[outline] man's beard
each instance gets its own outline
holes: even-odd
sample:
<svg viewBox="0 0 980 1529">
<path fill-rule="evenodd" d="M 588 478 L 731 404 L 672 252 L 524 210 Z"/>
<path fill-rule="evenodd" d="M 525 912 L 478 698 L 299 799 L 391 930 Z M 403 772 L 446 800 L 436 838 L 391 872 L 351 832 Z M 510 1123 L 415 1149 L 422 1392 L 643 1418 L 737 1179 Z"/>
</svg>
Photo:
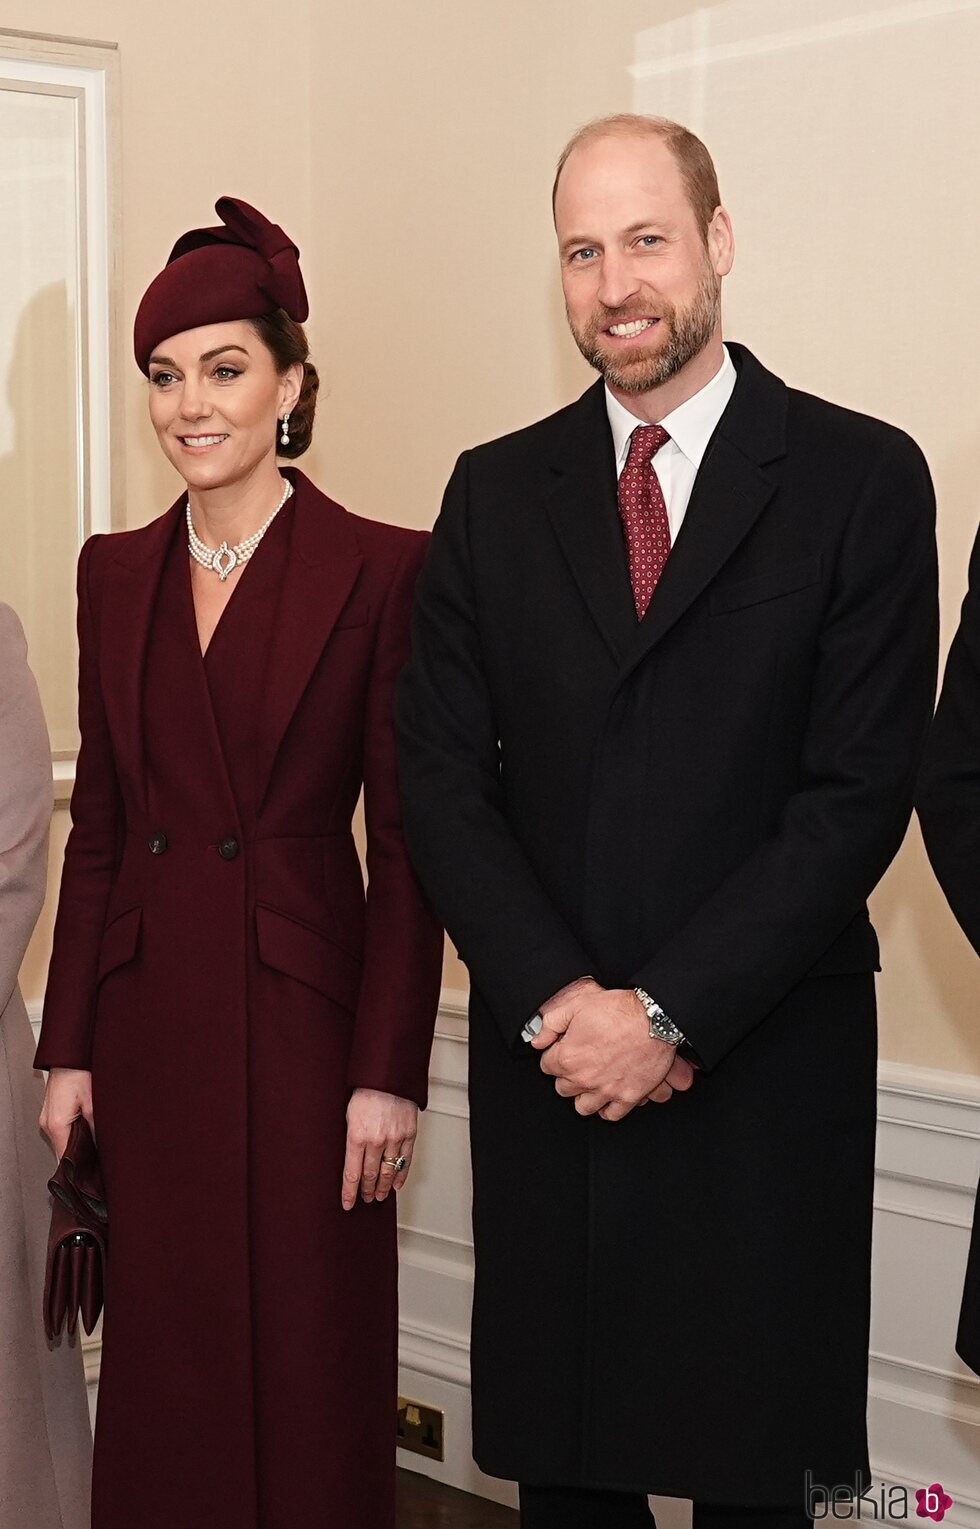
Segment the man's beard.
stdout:
<svg viewBox="0 0 980 1529">
<path fill-rule="evenodd" d="M 657 303 L 660 330 L 663 337 L 655 350 L 647 347 L 621 348 L 613 356 L 600 345 L 600 336 L 607 327 L 649 315 L 649 309 L 639 308 L 635 303 L 613 311 L 604 307 L 595 311 L 582 331 L 577 331 L 568 316 L 573 335 L 583 356 L 608 384 L 627 394 L 640 394 L 664 385 L 707 346 L 716 328 L 720 312 L 720 282 L 714 272 L 705 267 L 694 300 L 683 310 L 664 302 Z"/>
</svg>

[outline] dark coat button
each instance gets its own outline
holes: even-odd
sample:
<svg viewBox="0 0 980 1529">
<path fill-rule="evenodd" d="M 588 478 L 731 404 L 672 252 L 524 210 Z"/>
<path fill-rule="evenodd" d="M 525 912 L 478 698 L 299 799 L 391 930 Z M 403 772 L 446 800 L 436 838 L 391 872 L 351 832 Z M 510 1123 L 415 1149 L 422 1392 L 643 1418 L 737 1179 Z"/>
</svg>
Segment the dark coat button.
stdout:
<svg viewBox="0 0 980 1529">
<path fill-rule="evenodd" d="M 223 859 L 230 861 L 238 856 L 240 848 L 238 841 L 234 837 L 228 836 L 221 839 L 218 844 L 218 852 Z"/>
<path fill-rule="evenodd" d="M 150 851 L 155 855 L 162 855 L 168 848 L 168 839 L 165 833 L 159 831 L 152 834 L 147 841 Z"/>
</svg>

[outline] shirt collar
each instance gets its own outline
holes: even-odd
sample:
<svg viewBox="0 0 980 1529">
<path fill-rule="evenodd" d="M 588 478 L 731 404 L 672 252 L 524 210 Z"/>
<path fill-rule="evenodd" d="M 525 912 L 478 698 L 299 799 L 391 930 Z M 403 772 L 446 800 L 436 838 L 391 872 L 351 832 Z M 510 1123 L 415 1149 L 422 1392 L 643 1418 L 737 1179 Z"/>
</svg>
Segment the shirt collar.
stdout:
<svg viewBox="0 0 980 1529">
<path fill-rule="evenodd" d="M 709 441 L 731 397 L 737 378 L 737 373 L 726 345 L 722 364 L 715 376 L 699 391 L 663 418 L 660 422 L 678 448 L 695 468 L 699 468 Z M 605 392 L 607 414 L 612 434 L 618 472 L 622 471 L 628 455 L 631 435 L 637 426 L 649 423 L 634 415 L 612 394 L 607 385 Z"/>
</svg>

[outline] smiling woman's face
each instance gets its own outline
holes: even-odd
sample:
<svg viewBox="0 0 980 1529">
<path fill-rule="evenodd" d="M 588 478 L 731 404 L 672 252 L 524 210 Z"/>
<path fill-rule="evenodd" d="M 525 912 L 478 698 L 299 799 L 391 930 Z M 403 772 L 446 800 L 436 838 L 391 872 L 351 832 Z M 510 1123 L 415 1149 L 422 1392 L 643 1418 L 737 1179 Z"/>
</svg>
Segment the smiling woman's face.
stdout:
<svg viewBox="0 0 980 1529">
<path fill-rule="evenodd" d="M 173 336 L 156 347 L 149 363 L 150 417 L 163 450 L 189 486 L 202 490 L 227 486 L 250 477 L 265 458 L 275 457 L 278 419 L 295 404 L 299 389 L 299 367 L 279 376 L 271 353 L 248 321 L 235 321 L 200 327 Z"/>
</svg>

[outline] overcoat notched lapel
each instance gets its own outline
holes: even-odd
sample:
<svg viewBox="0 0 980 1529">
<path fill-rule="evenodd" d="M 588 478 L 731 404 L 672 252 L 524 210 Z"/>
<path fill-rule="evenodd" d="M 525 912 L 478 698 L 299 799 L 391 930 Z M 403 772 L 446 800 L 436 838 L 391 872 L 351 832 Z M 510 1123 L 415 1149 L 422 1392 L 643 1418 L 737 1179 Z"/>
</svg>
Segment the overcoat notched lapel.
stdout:
<svg viewBox="0 0 980 1529">
<path fill-rule="evenodd" d="M 257 764 L 258 800 L 262 803 L 282 740 L 326 644 L 351 593 L 363 562 L 349 513 L 317 490 L 301 472 L 287 473 L 295 487 L 293 537 L 283 587 L 279 618 L 269 662 Z"/>
<path fill-rule="evenodd" d="M 129 771 L 132 796 L 147 810 L 147 784 L 142 726 L 142 692 L 146 653 L 156 600 L 166 557 L 185 500 L 181 499 L 167 512 L 138 532 L 120 538 L 120 548 L 106 569 L 102 599 L 100 672 L 105 708 L 116 746 L 117 764 L 121 773 Z"/>
<path fill-rule="evenodd" d="M 123 545 L 107 569 L 104 589 L 100 667 L 106 708 L 121 770 L 130 770 L 130 789 L 146 815 L 150 809 L 150 790 L 145 755 L 143 688 L 147 656 L 163 574 L 175 535 L 183 537 L 182 521 L 186 500 L 184 496 L 161 517 L 143 528 L 120 539 Z M 189 588 L 185 684 L 185 747 L 194 747 L 201 761 L 201 794 L 204 799 L 221 801 L 228 821 L 237 821 L 238 811 L 211 701 L 197 637 L 191 596 Z"/>
<path fill-rule="evenodd" d="M 557 480 L 548 490 L 547 506 L 554 532 L 589 611 L 617 663 L 621 663 L 635 635 L 637 623 L 624 540 L 617 504 L 615 458 L 605 405 L 604 386 L 600 380 L 565 414 L 564 427 L 549 465 Z"/>
<path fill-rule="evenodd" d="M 643 622 L 639 622 L 621 677 L 625 677 L 663 637 L 718 574 L 748 534 L 776 491 L 776 481 L 763 467 L 785 455 L 786 387 L 738 345 L 728 346 L 738 370 L 736 386 L 700 465 L 684 521 Z"/>
<path fill-rule="evenodd" d="M 786 387 L 738 345 L 728 345 L 739 374 L 733 394 L 701 463 L 684 522 L 644 619 L 637 623 L 629 582 L 628 563 L 616 503 L 616 471 L 602 382 L 593 386 L 567 416 L 562 442 L 551 463 L 560 480 L 547 499 L 551 522 L 590 612 L 619 664 L 621 682 L 672 627 L 722 569 L 768 504 L 777 485 L 763 467 L 785 455 Z"/>
</svg>

